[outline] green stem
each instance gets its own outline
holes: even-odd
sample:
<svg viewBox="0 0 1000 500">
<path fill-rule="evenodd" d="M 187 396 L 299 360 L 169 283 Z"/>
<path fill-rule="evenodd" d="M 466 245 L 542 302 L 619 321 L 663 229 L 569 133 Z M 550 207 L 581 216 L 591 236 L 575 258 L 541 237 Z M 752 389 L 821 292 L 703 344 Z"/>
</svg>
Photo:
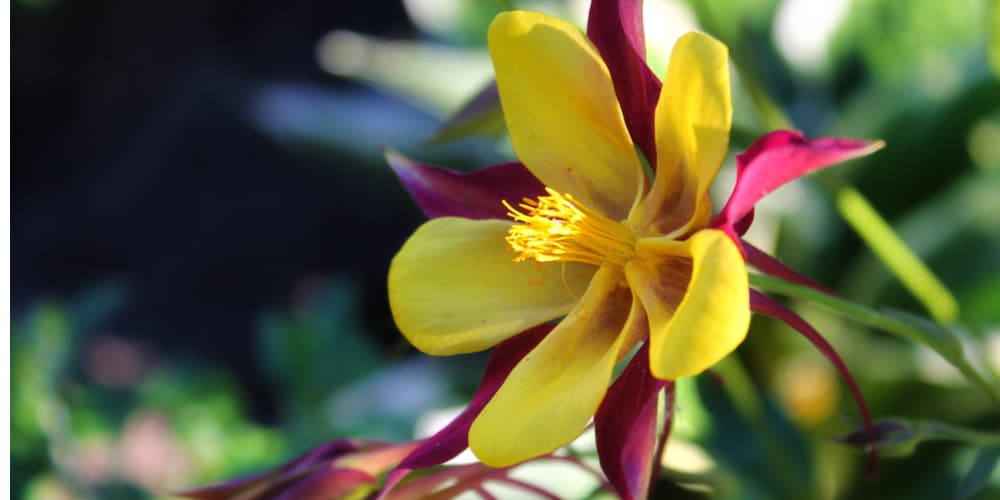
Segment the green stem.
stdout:
<svg viewBox="0 0 1000 500">
<path fill-rule="evenodd" d="M 975 369 L 965 356 L 961 343 L 951 330 L 926 320 L 902 312 L 889 310 L 877 310 L 836 297 L 805 286 L 798 285 L 773 277 L 751 273 L 749 277 L 751 286 L 759 289 L 813 302 L 835 313 L 852 319 L 858 322 L 908 340 L 926 345 L 937 352 L 960 371 L 975 385 L 984 391 L 994 403 L 1000 406 L 1000 387 L 990 383 L 984 376 Z"/>
<path fill-rule="evenodd" d="M 844 186 L 837 192 L 837 206 L 844 219 L 865 242 L 871 250 L 915 298 L 920 301 L 935 320 L 944 325 L 955 321 L 959 313 L 958 301 L 919 257 L 915 254 L 862 194 L 852 187 Z"/>
<path fill-rule="evenodd" d="M 926 422 L 916 421 L 915 423 L 925 427 L 924 433 L 926 432 L 935 439 L 959 442 L 979 447 L 992 446 L 1000 446 L 1000 434 L 962 427 L 957 426 L 940 422 Z"/>
</svg>

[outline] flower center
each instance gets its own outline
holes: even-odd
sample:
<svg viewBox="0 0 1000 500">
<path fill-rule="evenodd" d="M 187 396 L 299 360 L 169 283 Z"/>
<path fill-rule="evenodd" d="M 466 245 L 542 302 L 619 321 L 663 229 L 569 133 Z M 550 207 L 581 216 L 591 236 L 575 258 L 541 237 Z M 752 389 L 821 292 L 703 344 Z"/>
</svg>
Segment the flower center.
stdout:
<svg viewBox="0 0 1000 500">
<path fill-rule="evenodd" d="M 540 196 L 536 201 L 526 198 L 518 206 L 520 210 L 503 201 L 504 206 L 508 209 L 508 214 L 516 223 L 511 226 L 506 239 L 511 249 L 519 254 L 513 261 L 534 260 L 538 262 L 562 261 L 567 262 L 581 262 L 600 266 L 612 264 L 622 266 L 634 257 L 636 236 L 634 231 L 622 224 L 596 213 L 577 201 L 569 194 L 560 194 L 546 186 L 547 196 Z"/>
</svg>

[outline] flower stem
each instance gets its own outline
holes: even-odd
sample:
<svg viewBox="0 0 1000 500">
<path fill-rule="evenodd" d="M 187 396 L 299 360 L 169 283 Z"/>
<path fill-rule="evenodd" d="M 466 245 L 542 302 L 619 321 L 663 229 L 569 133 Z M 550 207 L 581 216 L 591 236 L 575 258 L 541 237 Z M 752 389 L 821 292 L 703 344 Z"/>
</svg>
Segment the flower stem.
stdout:
<svg viewBox="0 0 1000 500">
<path fill-rule="evenodd" d="M 959 315 L 959 307 L 955 298 L 927 266 L 907 245 L 861 193 L 852 187 L 844 186 L 837 192 L 837 206 L 844 219 L 865 242 L 871 250 L 886 266 L 915 298 L 920 301 L 937 322 L 947 324 L 954 322 Z"/>
<path fill-rule="evenodd" d="M 961 342 L 951 330 L 927 320 L 900 311 L 886 310 L 878 310 L 848 301 L 804 286 L 793 284 L 777 278 L 751 273 L 749 279 L 751 286 L 759 289 L 813 302 L 835 313 L 910 341 L 923 344 L 934 350 L 966 376 L 968 380 L 985 392 L 993 402 L 1000 406 L 1000 387 L 991 383 L 969 362 L 964 353 Z"/>
</svg>

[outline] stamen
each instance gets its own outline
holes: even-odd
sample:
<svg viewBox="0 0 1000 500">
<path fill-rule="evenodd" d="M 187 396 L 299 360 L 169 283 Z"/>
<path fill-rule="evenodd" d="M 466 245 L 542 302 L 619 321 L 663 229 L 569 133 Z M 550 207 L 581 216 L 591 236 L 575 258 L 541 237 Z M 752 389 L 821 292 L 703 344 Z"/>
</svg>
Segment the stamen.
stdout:
<svg viewBox="0 0 1000 500">
<path fill-rule="evenodd" d="M 577 201 L 569 194 L 561 194 L 547 187 L 547 195 L 534 200 L 526 198 L 518 206 L 520 210 L 503 201 L 510 217 L 516 222 L 509 230 L 506 240 L 512 250 L 519 253 L 515 261 L 534 260 L 538 262 L 562 261 L 567 262 L 579 262 L 597 265 L 609 264 L 622 266 L 634 257 L 635 233 L 627 226 L 596 213 Z"/>
</svg>

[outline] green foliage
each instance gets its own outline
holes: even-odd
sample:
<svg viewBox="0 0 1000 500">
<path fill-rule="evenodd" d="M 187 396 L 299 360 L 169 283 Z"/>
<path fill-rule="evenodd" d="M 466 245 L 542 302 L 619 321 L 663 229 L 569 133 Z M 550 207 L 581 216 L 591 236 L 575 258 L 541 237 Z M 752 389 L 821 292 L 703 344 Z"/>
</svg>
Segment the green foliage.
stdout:
<svg viewBox="0 0 1000 500">
<path fill-rule="evenodd" d="M 304 448 L 327 436 L 353 436 L 372 420 L 353 423 L 339 421 L 327 411 L 330 397 L 334 391 L 373 373 L 383 361 L 377 346 L 372 343 L 372 335 L 357 316 L 357 298 L 354 294 L 354 288 L 346 284 L 338 284 L 320 291 L 299 309 L 288 312 L 271 312 L 262 319 L 259 340 L 261 364 L 269 375 L 275 390 L 284 395 L 282 420 L 290 438 L 300 447 Z"/>
<path fill-rule="evenodd" d="M 904 2 L 877 0 L 857 0 L 852 3 L 851 9 L 835 44 L 834 52 L 842 59 L 858 56 L 864 60 L 867 68 L 875 77 L 898 81 L 912 77 L 914 68 L 930 70 L 931 65 L 945 63 L 954 58 L 982 57 L 981 53 L 970 53 L 963 50 L 986 39 L 987 24 L 983 22 L 986 18 L 987 2 L 975 0 L 958 0 L 950 2 L 940 2 L 933 0 L 919 0 Z M 950 76 L 934 72 L 925 74 L 927 78 L 941 79 Z"/>
<path fill-rule="evenodd" d="M 973 464 L 970 468 L 968 473 L 963 477 L 953 497 L 962 499 L 970 497 L 977 493 L 987 486 L 990 477 L 996 469 L 1000 459 L 1000 446 L 988 446 L 980 449 Z"/>
<path fill-rule="evenodd" d="M 53 301 L 40 303 L 14 322 L 11 338 L 11 421 L 12 495 L 17 498 L 39 499 L 56 498 L 149 498 L 194 481 L 243 473 L 267 465 L 286 454 L 284 437 L 248 420 L 236 387 L 220 370 L 205 367 L 161 366 L 125 387 L 113 387 L 96 380 L 86 353 L 92 353 L 104 321 L 121 301 L 122 291 L 111 287 L 95 288 L 68 304 Z M 137 446 L 150 447 L 150 453 L 172 457 L 158 465 L 174 470 L 161 477 L 157 471 L 130 463 Z"/>
</svg>

